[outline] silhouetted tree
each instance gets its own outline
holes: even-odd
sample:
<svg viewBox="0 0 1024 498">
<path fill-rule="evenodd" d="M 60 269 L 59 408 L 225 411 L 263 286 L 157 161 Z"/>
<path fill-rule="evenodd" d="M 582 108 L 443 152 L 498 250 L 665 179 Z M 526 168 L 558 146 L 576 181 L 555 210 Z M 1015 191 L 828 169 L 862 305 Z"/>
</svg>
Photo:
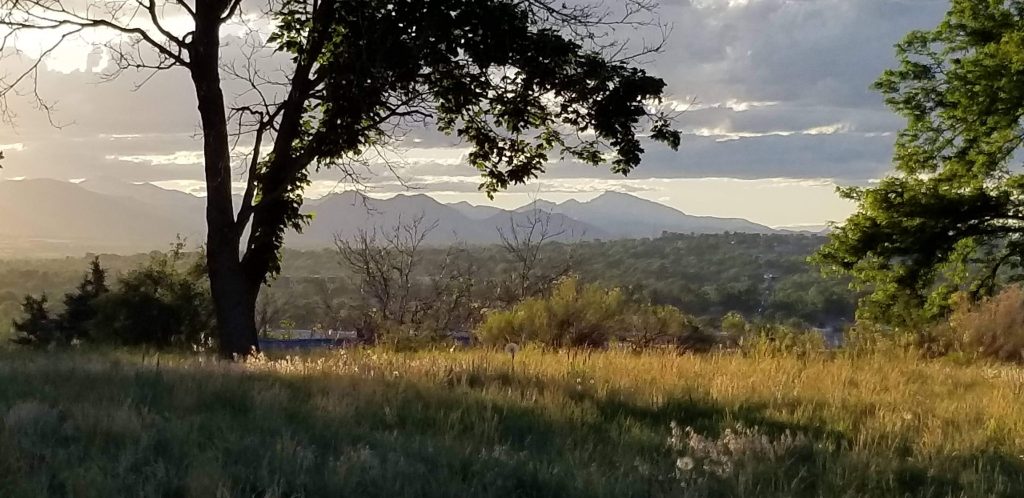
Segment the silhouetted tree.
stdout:
<svg viewBox="0 0 1024 498">
<path fill-rule="evenodd" d="M 25 318 L 19 321 L 15 320 L 13 324 L 14 331 L 18 334 L 12 341 L 17 344 L 30 346 L 45 347 L 53 343 L 57 337 L 57 330 L 56 321 L 51 317 L 47 308 L 47 298 L 44 294 L 37 298 L 31 295 L 25 296 L 21 309 Z"/>
<path fill-rule="evenodd" d="M 115 289 L 105 294 L 91 303 L 92 318 L 88 324 L 93 339 L 122 345 L 166 347 L 207 346 L 213 323 L 212 306 L 202 264 L 192 264 L 181 250 L 184 243 L 179 242 L 170 252 L 153 255 L 149 262 L 124 274 L 119 278 Z"/>
<path fill-rule="evenodd" d="M 90 322 L 95 316 L 95 301 L 109 291 L 106 282 L 106 271 L 100 264 L 98 258 L 94 258 L 91 262 L 89 271 L 74 292 L 68 293 L 64 296 L 64 309 L 58 320 L 59 334 L 65 343 L 88 338 L 90 330 Z"/>
<path fill-rule="evenodd" d="M 592 165 L 610 163 L 612 171 L 625 175 L 639 164 L 644 149 L 638 134 L 645 131 L 651 139 L 677 148 L 681 136 L 657 105 L 666 83 L 633 66 L 621 46 L 603 43 L 617 24 L 641 24 L 635 19 L 653 8 L 653 0 L 628 0 L 618 9 L 604 9 L 594 5 L 569 6 L 557 0 L 269 0 L 267 7 L 275 32 L 249 54 L 280 52 L 290 55 L 291 66 L 262 73 L 253 59 L 236 66 L 222 56 L 222 27 L 241 17 L 242 0 L 111 0 L 76 3 L 45 0 L 0 0 L 0 24 L 11 32 L 0 41 L 0 54 L 22 33 L 48 29 L 62 34 L 41 52 L 47 56 L 66 39 L 89 29 L 116 31 L 121 36 L 106 45 L 117 71 L 185 68 L 193 81 L 203 133 L 208 232 L 206 245 L 210 280 L 220 332 L 220 347 L 224 356 L 245 355 L 258 347 L 255 319 L 257 298 L 263 283 L 280 270 L 279 253 L 287 230 L 301 230 L 307 220 L 300 211 L 310 168 L 347 168 L 363 154 L 388 146 L 405 125 L 431 124 L 473 146 L 468 162 L 483 173 L 482 186 L 489 193 L 538 177 L 551 153 L 564 155 Z M 252 138 L 246 186 L 237 214 L 232 196 L 232 137 Z M 228 108 L 222 87 L 224 73 L 252 83 L 254 100 Z M 5 82 L 0 98 L 21 87 L 31 88 L 41 63 L 37 61 Z M 167 28 L 170 18 L 189 20 L 183 31 Z M 229 117 L 240 126 L 232 132 Z M 266 141 L 271 153 L 260 154 Z"/>
</svg>

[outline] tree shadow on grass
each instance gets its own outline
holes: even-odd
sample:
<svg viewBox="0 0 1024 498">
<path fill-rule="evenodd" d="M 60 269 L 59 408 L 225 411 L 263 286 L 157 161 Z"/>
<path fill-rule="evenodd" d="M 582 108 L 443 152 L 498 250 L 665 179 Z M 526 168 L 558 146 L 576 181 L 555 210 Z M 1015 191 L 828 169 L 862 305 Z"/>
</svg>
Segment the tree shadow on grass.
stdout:
<svg viewBox="0 0 1024 498">
<path fill-rule="evenodd" d="M 674 472 L 675 457 L 666 444 L 673 420 L 712 436 L 739 422 L 775 435 L 788 431 L 808 434 L 813 440 L 843 446 L 846 435 L 818 427 L 780 422 L 767 415 L 768 405 L 749 404 L 727 409 L 683 392 L 656 403 L 642 402 L 627 392 L 601 390 L 569 381 L 495 371 L 454 373 L 437 381 L 357 375 L 308 376 L 226 369 L 121 366 L 54 366 L 47 368 L 0 368 L 0 483 L 0 496 L 291 496 L 615 496 L 676 496 L 682 491 Z M 920 464 L 896 461 L 883 454 L 860 456 L 881 463 L 851 459 L 841 475 L 821 475 L 789 496 L 831 496 L 827 490 L 858 491 L 860 496 L 965 496 L 967 483 L 951 472 L 984 465 L 994 494 L 1021 492 L 1021 465 L 1013 457 L 995 453 L 945 458 L 931 463 L 951 475 L 938 475 Z M 873 470 L 855 469 L 856 464 L 874 466 Z"/>
</svg>

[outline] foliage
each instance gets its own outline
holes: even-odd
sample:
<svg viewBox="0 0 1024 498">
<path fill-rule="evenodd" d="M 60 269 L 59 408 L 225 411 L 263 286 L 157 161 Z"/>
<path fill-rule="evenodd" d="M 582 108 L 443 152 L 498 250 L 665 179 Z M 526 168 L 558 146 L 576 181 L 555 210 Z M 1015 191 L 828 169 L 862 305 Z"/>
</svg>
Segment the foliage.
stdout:
<svg viewBox="0 0 1024 498">
<path fill-rule="evenodd" d="M 648 305 L 644 304 L 625 311 L 626 315 L 621 339 L 628 343 L 634 350 L 643 350 L 659 345 L 667 345 L 674 346 L 687 350 L 707 351 L 714 345 L 714 339 L 702 329 L 692 318 L 685 315 L 678 308 L 664 305 Z"/>
<path fill-rule="evenodd" d="M 954 293 L 965 290 L 975 297 L 991 294 L 1003 282 L 1019 278 L 1024 256 L 1024 176 L 1016 166 L 1024 133 L 1024 88 L 1018 83 L 1024 71 L 1024 4 L 1017 0 L 999 1 L 954 0 L 943 22 L 933 30 L 912 32 L 897 46 L 898 68 L 887 70 L 875 85 L 891 108 L 907 119 L 907 126 L 898 136 L 894 158 L 896 173 L 872 187 L 841 189 L 842 196 L 857 202 L 858 211 L 834 231 L 818 258 L 826 268 L 851 273 L 860 287 L 870 292 L 862 304 L 862 316 L 896 325 L 916 325 L 948 313 Z"/>
<path fill-rule="evenodd" d="M 738 340 L 748 334 L 751 326 L 743 316 L 736 312 L 730 312 L 723 316 L 722 318 L 720 326 L 723 333 L 728 336 Z"/>
<path fill-rule="evenodd" d="M 44 293 L 39 299 L 26 294 L 22 307 L 22 312 L 25 316 L 24 320 L 14 322 L 13 328 L 19 335 L 13 340 L 18 344 L 46 347 L 56 344 L 67 344 L 90 339 L 89 325 L 95 316 L 95 303 L 109 292 L 106 282 L 106 270 L 102 268 L 97 257 L 90 262 L 90 269 L 74 291 L 64 295 L 64 310 L 55 318 L 50 318 L 46 305 L 47 299 Z"/>
<path fill-rule="evenodd" d="M 798 235 L 716 234 L 702 235 L 668 234 L 655 239 L 602 241 L 589 241 L 572 244 L 549 242 L 540 249 L 530 272 L 532 281 L 544 282 L 552 275 L 563 275 L 566 271 L 566 254 L 572 254 L 572 271 L 586 281 L 620 289 L 631 300 L 675 307 L 687 314 L 715 322 L 732 310 L 749 320 L 778 321 L 797 319 L 811 325 L 824 326 L 852 320 L 857 297 L 848 288 L 848 279 L 824 277 L 805 259 L 825 242 L 825 237 Z M 359 279 L 345 267 L 336 265 L 337 255 L 334 251 L 286 251 L 283 274 L 266 293 L 288 303 L 286 312 L 302 328 L 317 323 L 336 323 L 336 310 L 361 301 Z M 518 299 L 508 300 L 498 295 L 511 275 L 514 280 L 522 269 L 520 261 L 501 246 L 471 246 L 459 250 L 460 262 L 473 269 L 469 275 L 474 282 L 472 300 L 492 309 L 516 303 Z M 421 270 L 413 273 L 414 281 L 425 282 L 431 278 L 432 269 L 443 266 L 450 250 L 423 246 L 420 251 Z M 332 282 L 329 296 L 324 282 Z M 774 275 L 772 280 L 764 279 L 765 274 Z"/>
<path fill-rule="evenodd" d="M 984 358 L 1024 363 L 1024 291 L 1019 284 L 1007 288 L 998 294 L 973 305 L 965 301 L 958 306 L 950 318 L 948 326 L 943 328 L 950 333 L 949 341 L 952 347 L 964 353 Z"/>
<path fill-rule="evenodd" d="M 90 325 L 96 314 L 96 302 L 110 291 L 106 283 L 106 270 L 101 266 L 98 258 L 94 258 L 90 263 L 89 271 L 77 288 L 74 292 L 66 294 L 64 300 L 64 309 L 58 320 L 58 329 L 64 343 L 90 339 Z"/>
<path fill-rule="evenodd" d="M 31 295 L 25 295 L 21 309 L 24 319 L 13 321 L 13 328 L 17 335 L 12 339 L 16 344 L 40 347 L 48 346 L 57 340 L 57 323 L 50 313 L 47 308 L 47 296 L 43 294 L 38 298 Z"/>
<path fill-rule="evenodd" d="M 742 353 L 756 357 L 774 356 L 780 354 L 785 354 L 800 357 L 819 355 L 823 354 L 826 350 L 825 338 L 822 334 L 790 325 L 778 324 L 760 324 L 756 326 L 748 326 L 744 335 L 740 336 L 736 344 Z"/>
<path fill-rule="evenodd" d="M 0 350 L 0 496 L 153 497 L 268 496 L 451 497 L 555 496 L 573 498 L 756 496 L 760 498 L 868 497 L 969 498 L 1024 496 L 1023 440 L 1024 406 L 1019 401 L 1022 374 L 1017 366 L 975 365 L 888 354 L 800 358 L 784 354 L 755 358 L 736 354 L 688 355 L 602 351 L 573 357 L 524 347 L 512 365 L 508 353 L 484 350 L 392 353 L 378 349 L 354 350 L 316 356 L 227 364 L 204 356 L 101 351 L 46 354 Z M 703 469 L 721 469 L 709 487 L 682 486 L 677 461 L 688 455 Z M 669 444 L 672 421 L 693 429 L 693 444 L 680 451 Z M 710 460 L 733 466 L 702 465 Z"/>
<path fill-rule="evenodd" d="M 853 320 L 856 295 L 847 288 L 848 278 L 826 278 L 805 259 L 825 242 L 824 236 L 732 234 L 696 235 L 671 234 L 654 239 L 581 242 L 570 245 L 552 241 L 543 246 L 531 267 L 531 279 L 536 282 L 566 272 L 566 254 L 572 254 L 572 270 L 584 280 L 620 289 L 631 300 L 675 307 L 708 323 L 714 323 L 731 310 L 747 319 L 779 322 L 796 319 L 819 327 Z M 339 253 L 335 250 L 307 251 L 286 250 L 282 275 L 262 293 L 258 312 L 262 329 L 288 318 L 298 329 L 329 328 L 347 330 L 366 329 L 364 311 L 377 305 L 368 301 L 360 275 L 348 265 L 338 265 Z M 425 245 L 419 249 L 418 264 L 410 276 L 415 297 L 446 296 L 447 307 L 457 301 L 494 309 L 507 303 L 497 295 L 509 278 L 521 272 L 523 266 L 501 246 L 435 247 Z M 20 305 L 25 294 L 60 295 L 73 289 L 89 259 L 0 260 L 0 337 L 13 318 L 20 316 Z M 152 254 L 128 256 L 102 255 L 101 262 L 113 274 L 124 273 L 147 263 Z M 477 309 L 453 314 L 452 328 L 473 327 Z M 763 276 L 768 272 L 776 277 L 768 282 Z M 458 297 L 470 290 L 469 300 Z M 435 284 L 443 291 L 432 295 Z M 436 271 L 447 266 L 448 272 Z"/>
<path fill-rule="evenodd" d="M 26 318 L 14 323 L 15 330 L 21 334 L 14 341 L 25 345 L 48 346 L 55 343 L 68 344 L 74 341 L 105 342 L 124 345 L 151 345 L 161 347 L 175 345 L 194 345 L 207 342 L 212 326 L 212 311 L 203 268 L 190 259 L 179 242 L 170 252 L 150 254 L 149 261 L 119 276 L 115 290 L 110 290 L 106 283 L 106 271 L 95 257 L 90 264 L 90 270 L 74 291 L 66 294 L 63 309 L 57 317 L 50 319 L 44 294 L 39 298 L 26 295 L 22 311 Z"/>
<path fill-rule="evenodd" d="M 203 268 L 196 262 L 189 262 L 179 248 L 166 253 L 154 254 L 150 262 L 119 277 L 116 290 L 100 298 L 95 305 L 95 317 L 89 324 L 97 340 L 124 345 L 147 345 L 159 347 L 206 345 L 210 340 L 213 324 L 212 306 Z"/>
<path fill-rule="evenodd" d="M 509 343 L 521 343 L 534 342 L 555 348 L 598 347 L 606 345 L 622 328 L 627 303 L 619 289 L 606 289 L 598 285 L 582 283 L 577 277 L 568 277 L 557 283 L 547 296 L 528 298 L 506 311 L 493 311 L 487 315 L 477 330 L 478 339 L 487 344 L 502 345 Z"/>
</svg>

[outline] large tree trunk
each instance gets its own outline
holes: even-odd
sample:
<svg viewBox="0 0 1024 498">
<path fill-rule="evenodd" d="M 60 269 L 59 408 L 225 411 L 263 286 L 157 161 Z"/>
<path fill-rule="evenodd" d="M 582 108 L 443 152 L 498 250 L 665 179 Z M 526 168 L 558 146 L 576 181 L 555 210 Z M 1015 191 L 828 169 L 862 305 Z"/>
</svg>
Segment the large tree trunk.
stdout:
<svg viewBox="0 0 1024 498">
<path fill-rule="evenodd" d="M 207 190 L 207 263 L 219 335 L 219 349 L 223 357 L 230 358 L 246 356 L 259 350 L 255 323 L 255 311 L 260 279 L 254 286 L 253 280 L 244 270 L 240 260 L 240 243 L 242 231 L 236 222 L 231 189 L 232 173 L 227 118 L 219 70 L 220 52 L 219 31 L 223 9 L 206 2 L 197 2 L 196 27 L 190 47 L 191 76 L 195 87 L 203 129 L 205 174 Z"/>
<path fill-rule="evenodd" d="M 208 248 L 209 272 L 219 334 L 219 351 L 222 357 L 233 359 L 243 358 L 259 351 L 258 336 L 255 317 L 259 285 L 252 285 L 244 275 L 237 260 L 222 266 L 218 264 L 216 271 L 212 247 Z"/>
</svg>

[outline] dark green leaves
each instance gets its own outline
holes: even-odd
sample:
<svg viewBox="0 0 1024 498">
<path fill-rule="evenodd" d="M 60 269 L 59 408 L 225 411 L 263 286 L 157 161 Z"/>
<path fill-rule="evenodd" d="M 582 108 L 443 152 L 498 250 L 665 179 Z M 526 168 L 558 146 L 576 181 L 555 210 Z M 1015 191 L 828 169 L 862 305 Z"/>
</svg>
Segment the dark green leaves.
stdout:
<svg viewBox="0 0 1024 498">
<path fill-rule="evenodd" d="M 665 83 L 642 70 L 612 61 L 538 20 L 535 3 L 500 0 L 404 0 L 354 1 L 334 0 L 313 11 L 305 2 L 292 2 L 281 13 L 274 40 L 297 59 L 314 57 L 318 62 L 314 77 L 317 87 L 312 93 L 308 149 L 319 164 L 330 164 L 364 151 L 368 146 L 389 141 L 397 124 L 436 125 L 440 130 L 458 136 L 474 148 L 468 159 L 484 176 L 483 189 L 490 193 L 537 177 L 553 153 L 589 164 L 610 164 L 612 170 L 625 175 L 639 164 L 644 150 L 639 135 L 648 130 L 652 139 L 677 148 L 681 138 L 666 116 L 652 111 L 665 89 Z M 318 37 L 327 43 L 313 43 Z"/>
<path fill-rule="evenodd" d="M 954 0 L 945 20 L 935 30 L 911 32 L 897 47 L 899 66 L 884 73 L 874 87 L 885 94 L 887 105 L 907 119 L 907 126 L 898 136 L 894 158 L 896 174 L 871 188 L 844 190 L 842 194 L 858 203 L 859 211 L 837 229 L 818 257 L 826 267 L 852 273 L 862 285 L 875 291 L 869 300 L 880 306 L 898 307 L 902 303 L 920 307 L 928 303 L 936 313 L 942 312 L 943 297 L 958 289 L 981 293 L 992 291 L 997 281 L 1012 278 L 1019 272 L 1024 224 L 1024 184 L 1017 155 L 1024 139 L 1024 9 L 1020 1 L 994 1 Z"/>
</svg>

